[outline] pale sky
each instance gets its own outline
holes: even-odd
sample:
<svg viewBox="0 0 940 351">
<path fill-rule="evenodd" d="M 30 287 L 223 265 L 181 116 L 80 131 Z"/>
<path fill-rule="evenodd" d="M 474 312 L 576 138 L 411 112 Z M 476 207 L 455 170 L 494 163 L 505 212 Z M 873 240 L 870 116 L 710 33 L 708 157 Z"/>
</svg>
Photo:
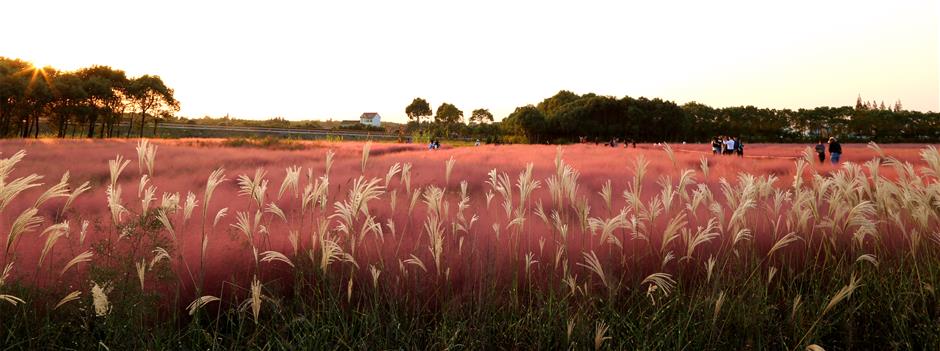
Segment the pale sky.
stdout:
<svg viewBox="0 0 940 351">
<path fill-rule="evenodd" d="M 157 74 L 175 91 L 184 117 L 230 116 L 259 119 L 280 116 L 290 119 L 355 119 L 363 112 L 379 112 L 385 120 L 406 121 L 404 110 L 414 97 L 425 97 L 435 110 L 441 102 L 451 102 L 468 115 L 475 108 L 489 108 L 499 120 L 518 106 L 536 103 L 562 89 L 603 95 L 660 97 L 682 103 L 694 100 L 718 107 L 744 105 L 781 108 L 854 105 L 857 94 L 890 104 L 899 98 L 907 110 L 940 111 L 940 8 L 937 1 L 563 1 L 174 1 L 4 1 L 0 32 L 0 54 L 70 70 L 98 63 L 126 70 L 130 75 Z"/>
</svg>

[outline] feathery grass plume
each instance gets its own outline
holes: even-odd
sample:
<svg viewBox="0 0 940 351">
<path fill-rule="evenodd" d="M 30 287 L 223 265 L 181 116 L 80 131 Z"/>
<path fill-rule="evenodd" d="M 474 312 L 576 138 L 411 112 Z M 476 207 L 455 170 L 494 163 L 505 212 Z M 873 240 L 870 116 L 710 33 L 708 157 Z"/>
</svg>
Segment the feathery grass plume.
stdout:
<svg viewBox="0 0 940 351">
<path fill-rule="evenodd" d="M 802 158 L 797 161 L 801 160 L 805 162 L 805 164 L 813 164 L 815 157 L 816 159 L 816 154 L 813 148 L 807 146 L 803 150 L 801 154 L 802 154 Z"/>
<path fill-rule="evenodd" d="M 227 215 L 228 209 L 227 207 L 219 210 L 215 216 L 213 223 L 213 227 L 217 226 L 220 220 Z"/>
<path fill-rule="evenodd" d="M 516 185 L 520 194 L 520 207 L 525 206 L 527 200 L 532 192 L 540 187 L 540 181 L 532 179 L 532 176 L 534 165 L 533 163 L 528 163 L 524 171 L 519 174 Z"/>
<path fill-rule="evenodd" d="M 881 147 L 876 143 L 873 141 L 869 141 L 867 145 L 867 148 L 874 151 L 878 156 L 880 158 L 884 158 L 886 157 L 885 153 Z"/>
<path fill-rule="evenodd" d="M 406 192 L 410 194 L 411 192 L 411 173 L 412 163 L 404 163 L 402 167 L 401 175 L 400 180 L 400 184 L 405 184 Z"/>
<path fill-rule="evenodd" d="M 452 171 L 456 161 L 454 157 L 452 156 L 451 155 L 449 159 L 445 161 L 445 186 L 449 186 Z"/>
<path fill-rule="evenodd" d="M 197 310 L 209 303 L 214 302 L 220 301 L 221 300 L 217 297 L 209 295 L 205 295 L 207 296 L 202 296 L 196 299 L 187 306 L 188 313 L 190 316 L 194 315 Z"/>
<path fill-rule="evenodd" d="M 511 211 L 512 197 L 512 184 L 508 174 L 504 173 L 498 173 L 495 168 L 488 171 L 488 179 L 486 182 L 495 192 L 500 194 L 504 200 L 504 208 L 508 208 L 506 211 L 508 217 Z"/>
<path fill-rule="evenodd" d="M 185 224 L 187 220 L 191 217 L 192 212 L 197 205 L 198 207 L 198 201 L 195 194 L 191 192 L 187 192 L 187 197 L 183 209 L 183 223 Z"/>
<path fill-rule="evenodd" d="M 715 302 L 712 321 L 712 325 L 715 325 L 717 321 L 718 316 L 724 303 L 726 296 L 726 294 L 722 290 Z"/>
<path fill-rule="evenodd" d="M 171 214 L 176 213 L 179 208 L 180 197 L 179 193 L 173 193 L 171 194 L 167 193 L 163 193 L 161 197 L 161 202 L 160 207 L 165 210 L 167 214 Z"/>
<path fill-rule="evenodd" d="M 389 183 L 394 176 L 400 172 L 401 172 L 401 167 L 400 163 L 396 162 L 396 163 L 389 167 L 389 169 L 386 174 L 385 178 L 384 187 L 388 188 Z"/>
<path fill-rule="evenodd" d="M 646 284 L 650 284 L 650 288 L 651 287 L 655 286 L 655 289 L 648 289 L 648 295 L 651 295 L 653 291 L 661 290 L 664 296 L 668 296 L 673 288 L 674 288 L 676 283 L 674 279 L 673 281 L 671 274 L 661 272 L 651 274 L 645 278 L 641 283 L 641 285 Z"/>
<path fill-rule="evenodd" d="M 853 273 L 848 284 L 839 290 L 829 301 L 823 310 L 820 318 L 826 314 L 842 301 L 846 299 L 851 297 L 852 294 L 860 285 L 858 280 L 854 273 Z"/>
<path fill-rule="evenodd" d="M 154 255 L 153 260 L 152 258 L 148 268 L 152 270 L 155 265 L 161 261 L 166 260 L 168 261 L 171 258 L 169 254 L 164 248 L 158 247 L 151 251 Z"/>
<path fill-rule="evenodd" d="M 78 196 L 87 191 L 91 189 L 90 183 L 87 181 L 72 190 L 69 194 L 65 202 L 61 211 L 64 213 L 69 209 L 71 205 Z"/>
<path fill-rule="evenodd" d="M 381 273 L 381 270 L 370 264 L 369 267 L 370 273 L 372 278 L 373 288 L 377 290 L 378 280 Z"/>
<path fill-rule="evenodd" d="M 538 263 L 539 261 L 534 259 L 534 253 L 530 252 L 529 252 L 525 255 L 525 259 L 524 272 L 528 280 L 530 268 L 533 265 Z"/>
<path fill-rule="evenodd" d="M 329 178 L 322 176 L 315 180 L 312 184 L 308 184 L 305 188 L 302 197 L 302 207 L 301 205 L 302 212 L 306 212 L 308 208 L 313 208 L 319 203 L 322 209 L 325 207 L 327 201 L 329 182 Z"/>
<path fill-rule="evenodd" d="M 32 206 L 37 208 L 48 200 L 53 198 L 64 197 L 69 197 L 69 186 L 68 182 L 69 178 L 69 173 L 67 170 L 62 176 L 59 182 L 54 185 L 48 189 L 39 196 Z"/>
<path fill-rule="evenodd" d="M 138 156 L 138 166 L 141 174 L 146 167 L 147 174 L 152 176 L 153 174 L 154 161 L 157 150 L 157 145 L 151 143 L 146 139 L 141 139 L 138 143 L 136 149 Z"/>
<path fill-rule="evenodd" d="M 608 325 L 603 321 L 598 321 L 595 326 L 594 339 L 594 346 L 595 350 L 600 350 L 606 340 L 610 340 L 612 338 L 606 335 L 609 329 Z"/>
<path fill-rule="evenodd" d="M 150 204 L 155 200 L 155 195 L 156 189 L 154 186 L 150 186 L 142 193 L 141 200 L 141 214 L 146 215 L 149 211 Z"/>
<path fill-rule="evenodd" d="M 612 204 L 612 186 L 611 181 L 609 178 L 604 184 L 601 191 L 598 193 L 604 201 L 607 210 L 610 211 Z"/>
<path fill-rule="evenodd" d="M 361 173 L 364 174 L 367 164 L 370 152 L 371 146 L 371 141 L 367 141 L 363 146 L 361 158 Z"/>
<path fill-rule="evenodd" d="M 111 293 L 112 288 L 110 283 L 106 283 L 102 286 L 92 280 L 93 285 L 91 289 L 94 310 L 97 317 L 103 317 L 108 315 L 112 309 L 107 294 Z"/>
<path fill-rule="evenodd" d="M 716 263 L 716 259 L 714 256 L 710 256 L 708 260 L 705 262 L 706 276 L 706 283 L 710 282 L 714 269 Z"/>
<path fill-rule="evenodd" d="M 700 159 L 700 168 L 703 174 L 703 177 L 707 179 L 709 174 L 709 166 L 708 159 L 704 156 L 703 155 Z"/>
<path fill-rule="evenodd" d="M 595 274 L 600 278 L 603 285 L 609 289 L 611 288 L 608 282 L 607 277 L 603 269 L 603 266 L 596 255 L 592 249 L 590 252 L 583 252 L 584 259 L 585 263 L 577 263 L 577 265 L 584 267 L 588 269 Z"/>
<path fill-rule="evenodd" d="M 285 169 L 286 173 L 281 185 L 279 189 L 277 199 L 281 199 L 285 191 L 289 190 L 293 193 L 295 197 L 299 196 L 299 191 L 300 173 L 302 168 L 298 166 L 293 166 Z"/>
<path fill-rule="evenodd" d="M 227 180 L 224 174 L 224 168 L 218 168 L 211 173 L 207 180 L 204 195 L 204 206 L 208 206 L 209 203 L 215 190 L 219 185 Z M 207 209 L 208 208 L 204 207 L 204 214 Z"/>
<path fill-rule="evenodd" d="M 442 258 L 444 239 L 444 229 L 438 216 L 434 215 L 429 215 L 424 225 L 424 228 L 427 233 L 429 241 L 428 248 L 434 260 L 436 271 L 440 276 L 443 273 L 441 264 Z"/>
<path fill-rule="evenodd" d="M 796 315 L 802 306 L 802 296 L 799 294 L 794 297 L 792 304 L 790 320 L 795 320 L 796 316 Z"/>
<path fill-rule="evenodd" d="M 118 155 L 112 160 L 107 161 L 109 165 L 110 183 L 109 184 L 113 187 L 117 186 L 117 182 L 120 175 L 129 163 L 130 161 L 124 159 L 122 155 Z"/>
<path fill-rule="evenodd" d="M 13 171 L 15 167 L 26 155 L 26 151 L 20 150 L 9 158 L 4 159 L 0 159 L 0 212 L 2 212 L 12 200 L 25 190 L 42 185 L 34 182 L 42 179 L 43 177 L 32 173 L 28 176 L 17 178 L 7 183 L 7 179 Z"/>
<path fill-rule="evenodd" d="M 251 298 L 246 302 L 249 302 L 251 308 L 254 321 L 257 325 L 262 301 L 262 286 L 256 275 L 255 275 L 251 284 Z"/>
<path fill-rule="evenodd" d="M 397 202 L 397 189 L 396 189 L 389 192 L 388 200 L 389 206 L 391 210 L 391 214 L 396 212 Z"/>
<path fill-rule="evenodd" d="M 320 241 L 321 257 L 319 266 L 322 272 L 326 272 L 330 264 L 335 261 L 352 260 L 351 256 L 344 252 L 338 243 L 330 238 L 322 237 Z"/>
<path fill-rule="evenodd" d="M 5 246 L 5 255 L 9 255 L 18 238 L 24 233 L 35 230 L 42 222 L 44 218 L 37 216 L 38 210 L 35 208 L 28 208 L 21 213 L 13 222 L 10 229 Z"/>
<path fill-rule="evenodd" d="M 625 210 L 620 212 L 615 216 L 605 221 L 597 218 L 590 218 L 588 222 L 592 232 L 601 229 L 601 236 L 599 242 L 600 244 L 609 243 L 613 244 L 619 247 L 623 247 L 620 241 L 613 233 L 618 229 L 627 228 L 628 222 L 626 218 L 627 214 Z"/>
<path fill-rule="evenodd" d="M 53 310 L 55 310 L 69 302 L 73 301 L 78 300 L 81 294 L 81 292 L 77 290 L 71 292 L 64 297 L 54 306 Z"/>
<path fill-rule="evenodd" d="M 329 174 L 333 164 L 333 160 L 336 153 L 331 149 L 326 151 L 325 158 L 325 166 L 324 175 L 329 176 Z"/>
<path fill-rule="evenodd" d="M 409 259 L 404 260 L 402 263 L 415 265 L 422 269 L 423 271 L 427 273 L 428 271 L 425 265 L 422 260 L 413 254 L 411 254 Z"/>
<path fill-rule="evenodd" d="M 810 344 L 812 345 L 808 345 L 805 350 L 808 351 L 826 351 L 823 347 L 816 344 Z"/>
<path fill-rule="evenodd" d="M 775 252 L 782 249 L 799 240 L 801 240 L 801 238 L 797 236 L 795 232 L 791 232 L 777 240 L 768 252 L 766 257 L 770 257 Z"/>
<path fill-rule="evenodd" d="M 176 234 L 172 224 L 170 220 L 167 215 L 165 210 L 161 208 L 157 211 L 157 215 L 156 217 L 166 230 L 170 233 L 171 237 L 175 242 L 176 239 Z"/>
<path fill-rule="evenodd" d="M 140 285 L 141 290 L 144 290 L 147 265 L 146 258 L 141 258 L 141 262 L 135 262 L 136 269 Z"/>
<path fill-rule="evenodd" d="M 240 175 L 238 178 L 238 182 L 240 189 L 239 196 L 246 196 L 255 201 L 258 208 L 263 207 L 264 199 L 267 190 L 268 180 L 264 179 L 267 173 L 263 168 L 257 168 L 254 177 L 250 178 L 246 175 Z"/>
<path fill-rule="evenodd" d="M 4 294 L 0 294 L 0 301 L 3 301 L 9 303 L 14 306 L 15 306 L 21 303 L 25 303 L 25 301 L 18 297 L 12 295 Z"/>
<path fill-rule="evenodd" d="M 108 208 L 109 208 L 112 216 L 112 220 L 115 225 L 121 223 L 122 218 L 123 214 L 128 212 L 126 208 L 122 205 L 121 200 L 121 187 L 119 186 L 108 185 L 108 187 L 106 191 Z"/>
<path fill-rule="evenodd" d="M 278 207 L 275 203 L 270 203 L 265 206 L 264 212 L 266 213 L 270 213 L 281 219 L 284 223 L 288 223 L 288 221 L 287 217 L 283 211 L 283 210 Z"/>
<path fill-rule="evenodd" d="M 571 342 L 571 337 L 573 333 L 574 329 L 576 325 L 576 319 L 572 317 L 567 320 L 566 327 L 566 340 L 567 338 L 569 345 Z"/>
<path fill-rule="evenodd" d="M 293 263 L 287 256 L 282 253 L 275 251 L 266 251 L 261 253 L 261 257 L 260 262 L 268 262 L 279 261 L 285 263 L 291 267 L 295 267 Z"/>
<path fill-rule="evenodd" d="M 928 165 L 922 168 L 922 173 L 927 176 L 933 178 L 937 181 L 940 181 L 940 150 L 931 145 L 921 149 L 920 153 L 921 159 Z M 936 206 L 940 207 L 940 203 Z"/>
<path fill-rule="evenodd" d="M 80 233 L 79 238 L 79 245 L 83 245 L 84 243 L 87 232 L 88 226 L 89 228 L 90 222 L 87 220 L 82 220 Z"/>
<path fill-rule="evenodd" d="M 88 250 L 82 253 L 81 253 L 68 262 L 66 264 L 60 272 L 60 276 L 64 275 L 70 268 L 80 263 L 90 262 L 94 254 L 91 250 Z"/>
<path fill-rule="evenodd" d="M 41 267 L 44 261 L 44 259 L 54 246 L 61 236 L 67 236 L 69 229 L 69 225 L 68 221 L 64 221 L 64 222 L 47 227 L 40 235 L 39 237 L 46 236 L 46 241 L 43 247 L 37 266 Z"/>
<path fill-rule="evenodd" d="M 867 262 L 871 264 L 877 268 L 879 265 L 879 263 L 876 256 L 872 254 L 863 254 L 856 259 L 856 263 L 865 262 Z"/>
<path fill-rule="evenodd" d="M 691 259 L 695 249 L 699 246 L 708 242 L 718 237 L 719 235 L 717 218 L 711 217 L 704 229 L 702 226 L 698 226 L 694 234 L 686 238 L 686 254 L 684 258 Z"/>
<path fill-rule="evenodd" d="M 673 150 L 669 144 L 667 143 L 663 143 L 663 150 L 666 152 L 667 156 L 675 168 L 678 169 L 678 163 Z"/>
<path fill-rule="evenodd" d="M 254 228 L 251 224 L 251 220 L 247 213 L 239 210 L 236 214 L 236 223 L 230 225 L 230 226 L 239 230 L 243 234 L 244 234 L 249 242 L 253 242 L 253 228 Z"/>
<path fill-rule="evenodd" d="M 9 277 L 13 267 L 14 263 L 15 262 L 11 261 L 5 266 L 3 270 L 0 274 L 0 287 L 2 287 L 6 282 L 6 281 Z"/>
<path fill-rule="evenodd" d="M 662 237 L 661 247 L 660 253 L 665 252 L 670 243 L 674 240 L 679 237 L 678 233 L 679 234 L 683 228 L 685 228 L 688 222 L 685 213 L 683 212 L 671 218 L 663 232 Z"/>
<path fill-rule="evenodd" d="M 770 267 L 768 270 L 767 280 L 766 281 L 766 285 L 768 285 L 768 287 L 775 276 L 778 271 L 779 270 L 775 267 Z"/>
</svg>

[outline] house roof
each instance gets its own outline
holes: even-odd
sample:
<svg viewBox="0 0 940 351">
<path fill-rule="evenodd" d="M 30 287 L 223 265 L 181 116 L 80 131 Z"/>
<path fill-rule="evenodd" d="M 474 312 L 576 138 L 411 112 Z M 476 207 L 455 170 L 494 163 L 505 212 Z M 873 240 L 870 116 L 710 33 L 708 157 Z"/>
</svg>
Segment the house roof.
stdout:
<svg viewBox="0 0 940 351">
<path fill-rule="evenodd" d="M 375 112 L 365 112 L 359 117 L 362 118 L 369 118 L 369 119 L 373 118 L 379 114 Z"/>
</svg>

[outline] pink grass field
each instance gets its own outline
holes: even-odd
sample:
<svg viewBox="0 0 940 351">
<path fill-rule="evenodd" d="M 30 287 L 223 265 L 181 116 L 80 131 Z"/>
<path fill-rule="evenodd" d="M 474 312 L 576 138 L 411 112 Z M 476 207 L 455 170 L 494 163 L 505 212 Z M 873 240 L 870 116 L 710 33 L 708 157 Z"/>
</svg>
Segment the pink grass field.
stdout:
<svg viewBox="0 0 940 351">
<path fill-rule="evenodd" d="M 252 274 L 275 276 L 288 268 L 277 262 L 263 264 L 260 272 L 252 273 L 252 254 L 243 237 L 230 224 L 234 223 L 237 211 L 249 211 L 249 198 L 238 195 L 238 175 L 253 176 L 257 168 L 264 168 L 270 181 L 266 197 L 288 214 L 300 211 L 299 203 L 288 193 L 278 200 L 278 189 L 288 166 L 303 166 L 300 189 L 305 185 L 308 167 L 316 178 L 323 174 L 327 150 L 337 152 L 330 176 L 328 204 L 318 217 L 325 221 L 333 211 L 333 204 L 346 198 L 350 186 L 360 174 L 362 143 L 305 142 L 306 149 L 291 151 L 224 147 L 216 140 L 152 140 L 158 147 L 152 183 L 158 189 L 154 208 L 163 193 L 179 193 L 183 200 L 191 190 L 200 202 L 186 225 L 174 218 L 181 253 L 189 266 L 176 268 L 181 276 L 190 276 L 198 259 L 203 192 L 209 172 L 222 167 L 228 180 L 219 186 L 207 209 L 210 222 L 220 208 L 229 207 L 228 215 L 210 232 L 206 265 L 207 291 L 213 291 L 217 282 L 233 280 L 245 284 Z M 5 233 L 19 213 L 33 204 L 34 198 L 69 171 L 72 186 L 88 180 L 92 189 L 76 199 L 67 215 L 73 236 L 81 219 L 93 222 L 83 248 L 74 238 L 55 247 L 52 256 L 38 274 L 34 268 L 44 241 L 37 235 L 50 223 L 65 200 L 55 199 L 41 206 L 39 213 L 45 220 L 38 230 L 23 234 L 16 247 L 14 276 L 59 279 L 56 273 L 65 263 L 96 240 L 115 235 L 107 205 L 108 161 L 120 155 L 131 161 L 118 180 L 123 190 L 122 202 L 132 214 L 139 212 L 138 184 L 141 174 L 137 163 L 136 140 L 6 140 L 0 141 L 0 159 L 25 149 L 27 155 L 10 177 L 15 178 L 34 173 L 44 176 L 43 186 L 25 191 L 0 214 L 0 226 Z M 372 143 L 364 177 L 384 179 L 389 167 L 396 163 L 413 163 L 411 187 L 417 190 L 431 185 L 448 189 L 445 198 L 452 219 L 457 209 L 461 181 L 467 182 L 470 199 L 467 215 L 476 214 L 480 219 L 473 227 L 479 234 L 467 238 L 467 245 L 481 247 L 477 254 L 489 262 L 509 263 L 526 252 L 540 253 L 535 258 L 546 264 L 552 262 L 553 244 L 542 247 L 535 237 L 521 239 L 517 247 L 475 243 L 474 238 L 492 238 L 494 222 L 504 228 L 507 221 L 498 193 L 487 209 L 485 194 L 489 189 L 487 172 L 494 169 L 508 174 L 513 183 L 529 162 L 533 164 L 533 179 L 542 182 L 529 203 L 550 202 L 545 180 L 555 173 L 556 146 L 512 145 L 448 148 L 429 152 L 423 145 Z M 708 145 L 675 145 L 675 166 L 660 146 L 645 144 L 635 148 L 613 148 L 590 145 L 561 145 L 564 160 L 580 173 L 578 193 L 588 197 L 592 216 L 607 218 L 611 216 L 598 193 L 609 179 L 612 185 L 614 215 L 626 202 L 622 195 L 633 175 L 633 159 L 642 154 L 650 163 L 643 186 L 645 194 L 659 193 L 657 179 L 667 175 L 675 183 L 681 169 L 694 169 L 697 182 L 706 184 L 719 196 L 719 179 L 725 178 L 733 182 L 741 172 L 779 177 L 774 186 L 788 188 L 793 181 L 794 164 L 808 145 L 747 145 L 745 157 L 711 155 Z M 390 219 L 396 223 L 397 239 L 379 243 L 364 242 L 355 254 L 362 284 L 369 284 L 368 265 L 387 267 L 383 278 L 395 274 L 399 261 L 413 254 L 425 262 L 430 273 L 434 271 L 424 228 L 427 206 L 419 199 L 410 219 L 405 210 L 410 202 L 398 175 L 389 184 L 387 191 L 396 190 L 398 210 L 393 212 L 387 202 L 388 192 L 370 205 L 370 212 L 383 227 Z M 313 244 L 313 226 L 293 217 L 287 225 L 266 214 L 264 220 L 270 238 L 258 244 L 261 250 L 281 251 L 294 260 L 307 259 L 303 250 Z M 466 258 L 457 259 L 454 250 L 468 250 L 455 240 L 447 242 L 444 266 L 454 268 L 450 278 L 457 284 L 471 284 L 485 267 L 456 270 Z M 919 153 L 926 145 L 883 145 L 886 155 L 922 167 Z M 878 155 L 864 144 L 844 145 L 843 162 L 862 163 Z M 580 262 L 580 249 L 598 249 L 596 238 L 571 237 L 568 258 Z M 302 251 L 294 256 L 287 233 L 290 228 L 300 229 Z M 551 231 L 533 214 L 526 221 L 527 233 Z M 813 163 L 809 167 L 825 175 L 837 169 L 834 165 Z M 452 157 L 456 160 L 449 184 L 445 184 L 445 162 Z M 700 172 L 701 158 L 708 159 L 710 173 L 706 179 Z M 882 165 L 882 176 L 893 178 L 893 169 Z M 689 223 L 689 228 L 704 224 L 700 221 Z M 80 267 L 71 272 L 83 272 L 87 267 Z"/>
</svg>

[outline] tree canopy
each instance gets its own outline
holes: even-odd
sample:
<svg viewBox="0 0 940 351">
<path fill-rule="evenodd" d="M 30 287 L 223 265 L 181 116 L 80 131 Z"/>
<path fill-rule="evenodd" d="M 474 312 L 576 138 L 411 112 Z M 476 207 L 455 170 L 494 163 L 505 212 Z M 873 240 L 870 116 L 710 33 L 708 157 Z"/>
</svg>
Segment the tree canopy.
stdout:
<svg viewBox="0 0 940 351">
<path fill-rule="evenodd" d="M 135 78 L 128 78 L 124 71 L 106 66 L 93 66 L 71 71 L 60 71 L 50 67 L 38 67 L 23 60 L 0 57 L 0 137 L 16 135 L 23 137 L 29 136 L 38 137 L 42 127 L 60 137 L 65 137 L 71 128 L 72 135 L 80 129 L 83 136 L 113 137 L 115 126 L 123 122 L 129 124 L 128 137 L 132 121 L 127 112 L 137 112 L 140 116 L 140 135 L 143 135 L 144 122 L 148 116 L 168 116 L 179 110 L 179 102 L 175 99 L 173 91 L 158 76 L 146 75 Z"/>
<path fill-rule="evenodd" d="M 428 102 L 422 98 L 417 97 L 405 108 L 406 115 L 410 118 L 408 119 L 420 123 L 422 117 L 427 117 L 432 115 L 432 111 Z"/>
</svg>

